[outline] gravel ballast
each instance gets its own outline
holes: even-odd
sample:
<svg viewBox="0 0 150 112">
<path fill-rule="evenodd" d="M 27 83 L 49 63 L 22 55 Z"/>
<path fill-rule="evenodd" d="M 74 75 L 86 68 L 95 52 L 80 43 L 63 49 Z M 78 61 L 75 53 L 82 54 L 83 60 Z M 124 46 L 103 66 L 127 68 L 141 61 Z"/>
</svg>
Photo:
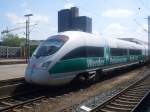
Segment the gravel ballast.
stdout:
<svg viewBox="0 0 150 112">
<path fill-rule="evenodd" d="M 107 99 L 114 95 L 128 86 L 136 81 L 140 79 L 146 75 L 144 72 L 142 75 L 142 71 L 146 70 L 144 69 L 146 68 L 139 68 L 126 73 L 113 77 L 109 79 L 104 80 L 85 88 L 74 91 L 58 97 L 55 97 L 54 100 L 50 99 L 51 100 L 47 99 L 47 102 L 43 102 L 40 106 L 36 106 L 32 109 L 28 111 L 33 112 L 71 112 L 69 111 L 78 112 L 87 112 L 82 109 L 81 110 L 81 106 L 85 106 L 89 108 L 93 108 L 99 104 L 103 102 Z"/>
</svg>

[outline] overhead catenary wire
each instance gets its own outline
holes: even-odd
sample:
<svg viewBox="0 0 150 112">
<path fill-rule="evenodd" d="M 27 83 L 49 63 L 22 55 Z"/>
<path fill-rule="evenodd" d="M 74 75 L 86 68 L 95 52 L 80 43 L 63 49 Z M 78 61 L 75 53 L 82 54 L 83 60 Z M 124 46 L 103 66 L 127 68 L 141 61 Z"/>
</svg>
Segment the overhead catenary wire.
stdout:
<svg viewBox="0 0 150 112">
<path fill-rule="evenodd" d="M 17 27 L 12 29 L 8 29 L 8 26 L 7 29 L 2 31 L 1 34 L 8 33 L 19 30 L 25 29 L 27 27 L 25 26 L 20 26 L 22 27 Z M 30 27 L 34 27 L 34 26 L 38 25 L 37 22 L 36 24 L 30 25 Z"/>
<path fill-rule="evenodd" d="M 143 27 L 136 19 L 132 20 L 136 22 L 135 23 L 139 26 L 140 26 L 140 27 L 144 32 L 148 33 L 148 30 Z"/>
</svg>

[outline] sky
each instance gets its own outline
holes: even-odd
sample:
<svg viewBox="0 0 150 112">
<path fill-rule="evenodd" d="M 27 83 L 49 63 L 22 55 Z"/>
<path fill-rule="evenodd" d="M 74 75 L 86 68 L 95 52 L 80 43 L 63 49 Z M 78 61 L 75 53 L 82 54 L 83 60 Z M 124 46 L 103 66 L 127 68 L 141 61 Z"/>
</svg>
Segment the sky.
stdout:
<svg viewBox="0 0 150 112">
<path fill-rule="evenodd" d="M 34 15 L 29 19 L 31 20 L 30 27 L 30 38 L 33 40 L 43 40 L 50 36 L 54 34 L 57 34 L 57 12 L 62 9 L 66 9 L 75 6 L 79 8 L 79 15 L 82 16 L 88 16 L 92 18 L 92 24 L 93 33 L 97 35 L 99 35 L 105 38 L 136 38 L 145 41 L 147 41 L 148 35 L 148 19 L 147 19 L 150 14 L 150 0 L 0 0 L 1 1 L 0 6 L 0 32 L 1 32 L 7 28 L 10 29 L 19 28 L 21 27 L 22 29 L 10 32 L 16 34 L 17 34 L 22 37 L 25 37 L 25 22 L 26 18 L 23 16 L 26 14 L 32 13 Z"/>
</svg>

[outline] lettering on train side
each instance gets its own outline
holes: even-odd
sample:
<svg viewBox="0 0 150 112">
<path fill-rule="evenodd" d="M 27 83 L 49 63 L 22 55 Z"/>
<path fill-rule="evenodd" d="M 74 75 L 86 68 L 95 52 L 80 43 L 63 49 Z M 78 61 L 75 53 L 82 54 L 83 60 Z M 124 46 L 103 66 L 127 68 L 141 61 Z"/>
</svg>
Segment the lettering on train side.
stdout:
<svg viewBox="0 0 150 112">
<path fill-rule="evenodd" d="M 96 59 L 89 59 L 91 58 L 87 59 L 87 66 L 88 68 L 101 66 L 102 65 L 104 64 L 104 59 L 100 58 Z"/>
</svg>

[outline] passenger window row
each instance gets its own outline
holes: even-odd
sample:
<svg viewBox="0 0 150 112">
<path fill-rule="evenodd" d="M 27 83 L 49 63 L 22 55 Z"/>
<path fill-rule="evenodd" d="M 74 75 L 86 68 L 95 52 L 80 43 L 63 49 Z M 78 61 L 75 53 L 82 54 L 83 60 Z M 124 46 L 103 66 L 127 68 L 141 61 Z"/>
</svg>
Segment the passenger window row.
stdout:
<svg viewBox="0 0 150 112">
<path fill-rule="evenodd" d="M 130 49 L 129 52 L 130 55 L 141 55 L 142 53 L 142 51 L 140 50 Z"/>
<path fill-rule="evenodd" d="M 110 48 L 110 55 L 113 56 L 121 56 L 128 55 L 127 50 L 128 49 L 115 48 Z"/>
<path fill-rule="evenodd" d="M 102 47 L 96 47 L 86 46 L 84 47 L 80 47 L 73 50 L 67 54 L 62 58 L 62 60 L 75 58 L 79 58 L 94 57 L 104 57 L 104 48 Z"/>
<path fill-rule="evenodd" d="M 79 47 L 73 50 L 64 56 L 62 59 L 63 60 L 75 58 L 79 58 L 94 57 L 104 57 L 104 48 L 102 47 L 98 47 L 86 46 L 82 46 L 84 47 Z M 110 48 L 110 55 L 113 56 L 123 56 L 128 55 L 128 53 L 131 55 L 141 55 L 142 53 L 142 51 L 140 50 L 131 49 L 127 50 L 128 49 L 114 48 Z"/>
<path fill-rule="evenodd" d="M 137 49 L 132 49 L 126 50 L 128 49 L 115 48 L 110 48 L 110 55 L 113 56 L 121 56 L 128 55 L 128 51 L 129 51 L 129 55 L 141 55 L 142 53 L 142 51 Z"/>
</svg>

